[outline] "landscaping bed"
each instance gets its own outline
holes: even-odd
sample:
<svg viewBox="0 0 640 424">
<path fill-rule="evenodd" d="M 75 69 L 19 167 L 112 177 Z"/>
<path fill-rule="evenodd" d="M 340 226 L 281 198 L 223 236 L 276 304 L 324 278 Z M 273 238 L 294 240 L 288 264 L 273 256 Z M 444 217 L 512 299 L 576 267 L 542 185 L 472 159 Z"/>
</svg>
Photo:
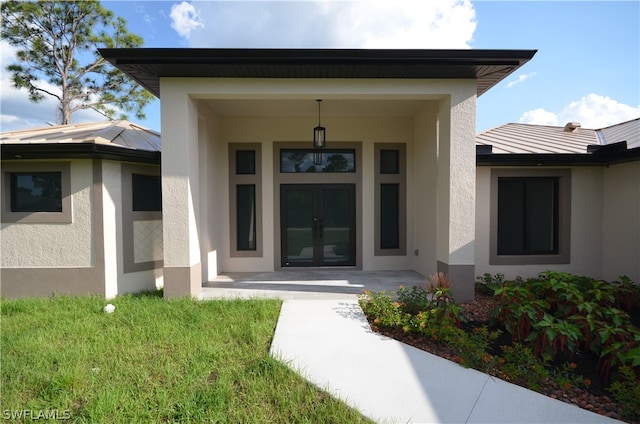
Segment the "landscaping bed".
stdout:
<svg viewBox="0 0 640 424">
<path fill-rule="evenodd" d="M 561 273 L 545 273 L 535 280 L 503 281 L 502 276 L 484 276 L 478 280 L 475 303 L 456 305 L 449 293 L 447 277 L 440 274 L 424 287 L 403 288 L 396 294 L 366 292 L 359 301 L 372 327 L 378 332 L 431 353 L 602 415 L 632 423 L 640 423 L 640 328 L 640 288 L 627 280 L 613 284 Z M 545 292 L 541 297 L 540 288 Z"/>
</svg>

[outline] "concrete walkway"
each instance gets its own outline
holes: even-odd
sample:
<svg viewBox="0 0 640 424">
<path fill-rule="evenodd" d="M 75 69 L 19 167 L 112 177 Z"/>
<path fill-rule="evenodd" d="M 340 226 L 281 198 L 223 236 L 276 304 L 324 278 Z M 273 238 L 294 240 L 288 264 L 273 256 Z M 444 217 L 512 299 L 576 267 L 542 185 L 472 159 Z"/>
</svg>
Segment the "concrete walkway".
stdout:
<svg viewBox="0 0 640 424">
<path fill-rule="evenodd" d="M 375 333 L 371 330 L 357 301 L 357 295 L 365 288 L 372 290 L 396 290 L 401 283 L 408 286 L 424 283 L 424 278 L 415 273 L 364 273 L 360 271 L 340 272 L 340 277 L 322 270 L 319 275 L 311 271 L 300 274 L 272 273 L 228 276 L 203 288 L 202 298 L 231 297 L 281 297 L 284 301 L 271 348 L 271 354 L 280 359 L 312 383 L 347 403 L 378 423 L 613 423 L 618 422 L 470 369 Z"/>
</svg>

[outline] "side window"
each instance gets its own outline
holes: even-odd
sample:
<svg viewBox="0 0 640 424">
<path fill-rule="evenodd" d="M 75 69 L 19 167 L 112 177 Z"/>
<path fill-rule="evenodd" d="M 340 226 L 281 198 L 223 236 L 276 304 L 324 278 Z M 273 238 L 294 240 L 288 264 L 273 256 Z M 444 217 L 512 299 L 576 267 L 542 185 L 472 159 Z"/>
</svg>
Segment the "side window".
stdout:
<svg viewBox="0 0 640 424">
<path fill-rule="evenodd" d="M 262 215 L 261 192 L 261 144 L 229 144 L 229 194 L 231 253 L 231 257 L 262 257 Z"/>
<path fill-rule="evenodd" d="M 530 264 L 569 263 L 570 217 L 570 170 L 508 170 L 492 171 L 491 200 L 491 264 Z"/>
<path fill-rule="evenodd" d="M 162 195 L 160 167 L 156 165 L 121 164 L 122 197 L 123 255 L 123 269 L 125 273 L 129 273 L 161 268 L 163 264 L 163 248 Z"/>
<path fill-rule="evenodd" d="M 404 144 L 376 144 L 375 149 L 375 256 L 394 255 L 406 255 L 406 156 Z"/>
<path fill-rule="evenodd" d="M 18 173 L 10 173 L 11 189 L 11 212 L 62 212 L 62 172 L 36 172 L 26 173 L 20 172 Z"/>
<path fill-rule="evenodd" d="M 497 251 L 498 255 L 517 255 L 558 254 L 559 207 L 559 177 L 500 177 L 498 181 L 498 240 Z"/>
<path fill-rule="evenodd" d="M 2 221 L 9 223 L 72 223 L 71 200 L 71 186 L 70 163 L 50 163 L 16 162 L 3 164 L 2 184 L 4 195 L 2 213 Z"/>
<path fill-rule="evenodd" d="M 158 175 L 149 175 L 132 173 L 131 175 L 132 183 L 132 211 L 162 211 L 162 198 L 161 177 Z"/>
</svg>

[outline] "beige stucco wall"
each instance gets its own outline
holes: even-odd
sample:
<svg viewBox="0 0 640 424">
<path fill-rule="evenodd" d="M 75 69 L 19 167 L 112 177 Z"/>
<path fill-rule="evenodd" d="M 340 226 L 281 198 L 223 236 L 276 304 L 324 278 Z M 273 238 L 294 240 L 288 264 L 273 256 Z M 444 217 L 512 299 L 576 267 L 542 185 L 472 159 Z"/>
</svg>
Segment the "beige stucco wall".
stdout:
<svg viewBox="0 0 640 424">
<path fill-rule="evenodd" d="M 63 161 L 70 163 L 72 208 L 72 222 L 68 224 L 24 223 L 2 223 L 1 238 L 1 268 L 53 268 L 90 267 L 94 265 L 92 231 L 92 193 L 93 171 L 91 160 Z"/>
<path fill-rule="evenodd" d="M 125 256 L 123 230 L 123 202 L 122 181 L 123 175 L 122 168 L 124 163 L 112 161 L 102 161 L 102 181 L 104 220 L 103 218 L 104 236 L 105 268 L 105 296 L 109 298 L 119 294 L 132 293 L 148 290 L 154 290 L 162 286 L 162 268 L 145 270 L 133 272 L 125 272 L 124 266 Z M 134 234 L 134 243 L 152 243 L 150 239 L 146 238 L 137 240 Z M 156 167 L 152 165 L 134 165 L 143 169 L 145 166 Z"/>
<path fill-rule="evenodd" d="M 435 258 L 437 257 L 437 185 L 437 153 L 438 141 L 437 122 L 438 104 L 434 102 L 424 106 L 416 117 L 415 130 L 415 140 L 413 152 L 414 186 L 413 194 L 414 200 L 413 222 L 409 225 L 414 229 L 414 244 L 408 252 L 412 260 L 412 268 L 426 276 L 431 276 L 437 272 L 437 266 Z"/>
<path fill-rule="evenodd" d="M 72 222 L 68 224 L 16 223 L 3 223 L 1 236 L 2 256 L 2 295 L 10 297 L 29 296 L 46 296 L 56 293 L 84 294 L 90 293 L 113 297 L 119 294 L 155 289 L 162 286 L 162 268 L 126 273 L 124 267 L 123 230 L 122 167 L 121 162 L 94 160 L 73 160 L 65 162 L 70 163 Z M 147 239 L 134 240 L 135 243 L 147 243 Z"/>
<path fill-rule="evenodd" d="M 203 200 L 200 205 L 201 221 L 201 256 L 203 281 L 214 280 L 219 272 L 218 257 L 224 254 L 228 249 L 223 236 L 225 226 L 220 224 L 223 218 L 223 211 L 220 206 L 226 204 L 224 194 L 227 161 L 225 160 L 226 154 L 225 147 L 220 139 L 220 123 L 218 117 L 204 105 L 199 105 L 199 116 L 198 125 L 200 154 L 199 155 L 199 163 L 200 171 L 207 183 L 200 186 L 200 196 Z"/>
<path fill-rule="evenodd" d="M 221 130 L 218 138 L 212 138 L 209 142 L 210 146 L 231 143 L 262 143 L 262 199 L 264 255 L 260 258 L 243 258 L 230 256 L 229 206 L 226 201 L 229 197 L 229 166 L 226 153 L 211 159 L 222 172 L 220 184 L 216 184 L 215 191 L 224 202 L 215 202 L 211 212 L 221 216 L 219 252 L 219 270 L 228 272 L 249 271 L 274 271 L 274 244 L 276 228 L 274 221 L 274 202 L 276 189 L 273 185 L 274 142 L 299 142 L 309 138 L 310 129 L 317 123 L 313 118 L 278 117 L 274 118 L 254 117 L 226 117 L 222 118 L 213 116 L 213 120 L 219 121 Z M 322 122 L 331 132 L 331 140 L 338 148 L 341 142 L 362 142 L 363 157 L 362 168 L 363 176 L 362 180 L 363 227 L 371 229 L 359 235 L 363 240 L 363 269 L 406 269 L 410 264 L 407 256 L 374 256 L 373 248 L 374 244 L 373 235 L 374 215 L 373 181 L 374 177 L 373 160 L 374 143 L 407 143 L 408 150 L 407 155 L 412 156 L 413 134 L 413 119 L 408 118 L 358 117 L 325 117 Z M 413 196 L 408 202 L 409 223 L 413 221 Z M 413 245 L 413 228 L 408 228 L 408 244 Z M 413 178 L 406 181 L 410 191 Z M 206 196 L 212 196 L 211 189 Z M 413 168 L 412 162 L 408 167 Z"/>
<path fill-rule="evenodd" d="M 476 217 L 476 274 L 481 275 L 485 273 L 502 273 L 508 278 L 513 278 L 517 276 L 532 277 L 543 271 L 550 270 L 574 273 L 599 278 L 603 277 L 601 264 L 603 239 L 602 234 L 603 213 L 602 209 L 603 199 L 603 167 L 571 167 L 571 228 L 570 263 L 566 264 L 506 265 L 490 265 L 489 261 L 490 253 L 490 183 L 491 167 L 479 166 L 477 170 Z M 536 168 L 530 168 L 534 174 Z"/>
<path fill-rule="evenodd" d="M 238 271 L 273 271 L 276 267 L 277 231 L 274 200 L 274 142 L 311 142 L 312 128 L 318 123 L 316 114 L 283 113 L 276 108 L 260 114 L 247 114 L 244 110 L 262 102 L 296 100 L 313 101 L 320 97 L 328 104 L 333 101 L 343 106 L 339 114 L 323 114 L 322 124 L 326 126 L 329 142 L 362 143 L 361 231 L 358 235 L 362 247 L 360 263 L 363 269 L 416 269 L 420 272 L 434 273 L 441 264 L 473 269 L 474 210 L 474 152 L 476 87 L 474 80 L 428 80 L 250 79 L 161 78 L 163 134 L 163 194 L 165 250 L 165 292 L 168 297 L 199 293 L 199 284 L 193 277 L 200 274 L 202 281 L 211 280 L 216 273 Z M 262 197 L 263 257 L 232 257 L 230 250 L 228 143 L 260 143 L 262 151 Z M 374 256 L 374 143 L 407 143 L 407 254 L 400 256 Z M 380 115 L 349 113 L 349 105 L 366 104 L 369 100 L 379 102 L 420 102 L 421 107 L 415 115 L 397 114 L 388 110 Z M 428 201 L 424 193 L 436 195 Z M 170 273 L 171 283 L 167 283 L 167 269 Z"/>
<path fill-rule="evenodd" d="M 603 190 L 603 247 L 602 270 L 603 278 L 610 280 L 616 280 L 620 275 L 625 275 L 640 285 L 640 162 L 636 162 L 614 165 L 604 169 Z"/>
</svg>

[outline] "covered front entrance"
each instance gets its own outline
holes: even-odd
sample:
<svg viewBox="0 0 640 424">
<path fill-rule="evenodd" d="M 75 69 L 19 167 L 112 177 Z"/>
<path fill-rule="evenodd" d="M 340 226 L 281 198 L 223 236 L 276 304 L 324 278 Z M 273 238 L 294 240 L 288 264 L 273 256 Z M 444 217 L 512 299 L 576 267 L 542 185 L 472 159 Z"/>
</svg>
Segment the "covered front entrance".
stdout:
<svg viewBox="0 0 640 424">
<path fill-rule="evenodd" d="M 356 266 L 356 229 L 355 184 L 282 184 L 280 188 L 281 230 L 281 267 L 336 266 Z"/>
</svg>

